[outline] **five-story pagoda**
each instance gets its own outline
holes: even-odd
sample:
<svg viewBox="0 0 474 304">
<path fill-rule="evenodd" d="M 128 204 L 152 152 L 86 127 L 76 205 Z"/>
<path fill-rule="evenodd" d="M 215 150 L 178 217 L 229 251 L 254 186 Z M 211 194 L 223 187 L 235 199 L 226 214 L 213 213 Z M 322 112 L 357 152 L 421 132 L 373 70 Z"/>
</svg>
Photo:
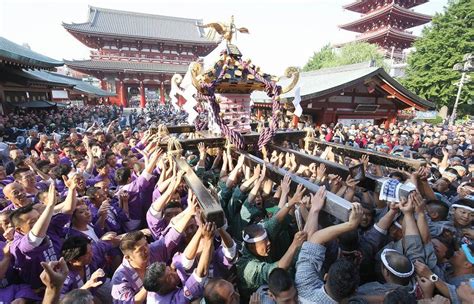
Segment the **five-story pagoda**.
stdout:
<svg viewBox="0 0 474 304">
<path fill-rule="evenodd" d="M 410 47 L 416 38 L 408 29 L 414 27 L 428 23 L 431 19 L 431 16 L 415 12 L 412 8 L 424 3 L 428 2 L 428 0 L 358 0 L 344 6 L 342 8 L 362 14 L 360 19 L 339 26 L 340 28 L 351 31 L 361 33 L 356 37 L 355 41 L 364 41 L 376 44 L 386 51 L 387 56 L 400 57 L 403 50 Z"/>
</svg>

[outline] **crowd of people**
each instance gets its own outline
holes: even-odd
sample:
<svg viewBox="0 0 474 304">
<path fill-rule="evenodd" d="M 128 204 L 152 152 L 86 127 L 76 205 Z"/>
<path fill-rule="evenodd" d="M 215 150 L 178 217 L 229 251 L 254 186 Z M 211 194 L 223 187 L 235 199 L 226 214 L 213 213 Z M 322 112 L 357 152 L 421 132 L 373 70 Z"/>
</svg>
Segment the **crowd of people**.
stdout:
<svg viewBox="0 0 474 304">
<path fill-rule="evenodd" d="M 306 153 L 349 166 L 359 164 L 374 178 L 388 177 L 381 190 L 362 188 L 357 180 L 327 173 L 326 165 L 314 163 L 306 166 L 297 162 L 295 155 L 264 150 L 250 152 L 289 172 L 279 181 L 270 180 L 266 165 L 250 166 L 243 156 L 235 159 L 230 146 L 211 149 L 200 143 L 197 150 L 182 151 L 185 159 L 222 207 L 226 220 L 222 227 L 207 221 L 194 192 L 185 182 L 185 173 L 176 162 L 174 154 L 162 147 L 171 136 L 160 124 L 181 124 L 187 116 L 164 107 L 145 113 L 136 112 L 126 115 L 117 107 L 93 107 L 89 108 L 67 108 L 41 112 L 22 112 L 0 116 L 0 130 L 4 143 L 1 147 L 0 192 L 0 303 L 227 303 L 474 303 L 474 214 L 472 146 L 474 142 L 474 127 L 439 127 L 426 124 L 401 123 L 387 128 L 369 125 L 350 126 L 332 125 L 315 128 L 315 136 L 321 139 L 427 161 L 426 165 L 411 173 L 370 163 L 368 158 L 352 159 L 336 155 L 329 149 L 321 150 L 318 146 L 292 147 Z M 328 196 L 338 196 L 351 203 L 351 213 L 345 222 L 324 211 Z M 310 193 L 300 185 L 293 189 L 289 173 L 298 175 L 319 186 L 317 193 Z M 14 127 L 31 129 L 23 146 L 17 146 Z M 399 197 L 395 192 L 403 184 L 413 189 L 407 197 Z"/>
</svg>

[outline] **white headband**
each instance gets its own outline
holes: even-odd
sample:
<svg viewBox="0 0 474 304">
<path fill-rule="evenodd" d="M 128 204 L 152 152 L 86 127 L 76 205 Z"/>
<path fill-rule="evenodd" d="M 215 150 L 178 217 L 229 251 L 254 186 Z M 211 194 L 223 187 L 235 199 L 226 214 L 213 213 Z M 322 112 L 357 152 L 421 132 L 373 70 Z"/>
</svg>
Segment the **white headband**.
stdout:
<svg viewBox="0 0 474 304">
<path fill-rule="evenodd" d="M 389 264 L 386 258 L 386 254 L 389 252 L 399 252 L 393 249 L 384 249 L 382 253 L 381 254 L 381 259 L 384 265 L 390 272 L 398 277 L 405 278 L 407 278 L 413 275 L 415 268 L 414 270 L 414 265 L 413 265 L 410 260 L 411 267 L 411 269 L 409 272 L 405 273 L 401 273 L 392 268 Z"/>
<path fill-rule="evenodd" d="M 452 204 L 454 205 L 450 205 L 454 208 L 462 208 L 467 210 L 471 212 L 474 212 L 474 208 L 469 207 L 469 206 L 457 204 Z"/>
<path fill-rule="evenodd" d="M 247 234 L 244 234 L 243 238 L 244 242 L 249 243 L 256 243 L 263 240 L 267 238 L 267 233 L 264 229 L 264 233 L 263 234 L 259 236 L 254 238 L 249 238 L 251 237 Z"/>
</svg>

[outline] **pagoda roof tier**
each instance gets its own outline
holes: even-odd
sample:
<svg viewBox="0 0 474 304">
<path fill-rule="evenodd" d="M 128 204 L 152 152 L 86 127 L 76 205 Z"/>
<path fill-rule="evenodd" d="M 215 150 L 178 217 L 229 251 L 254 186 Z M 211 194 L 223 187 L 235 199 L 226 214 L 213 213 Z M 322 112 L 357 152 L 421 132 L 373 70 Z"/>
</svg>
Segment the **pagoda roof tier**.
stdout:
<svg viewBox="0 0 474 304">
<path fill-rule="evenodd" d="M 381 9 L 368 14 L 361 18 L 352 22 L 338 26 L 343 29 L 362 33 L 367 31 L 368 26 L 370 31 L 370 25 L 375 23 L 401 27 L 404 28 L 409 28 L 421 25 L 431 21 L 431 16 L 415 12 L 400 6 L 394 3 L 391 3 Z"/>
<path fill-rule="evenodd" d="M 343 6 L 343 8 L 348 10 L 365 14 L 368 13 L 378 7 L 381 8 L 387 4 L 387 0 L 358 0 Z M 408 9 L 419 5 L 427 2 L 430 0 L 412 0 L 408 1 L 404 0 L 396 0 L 391 2 Z"/>
<path fill-rule="evenodd" d="M 0 37 L 0 63 L 12 66 L 16 66 L 20 68 L 43 69 L 52 69 L 59 66 L 63 66 L 63 62 L 56 60 L 33 51 L 28 48 L 24 47 L 2 37 Z"/>
<path fill-rule="evenodd" d="M 83 23 L 63 23 L 63 27 L 71 33 L 80 33 L 119 38 L 123 38 L 140 39 L 156 41 L 167 41 L 186 42 L 196 44 L 218 45 L 216 43 L 208 40 L 205 36 L 204 29 L 197 26 L 202 24 L 202 19 L 197 19 L 183 18 L 116 10 L 94 7 L 90 6 L 88 21 Z"/>
<path fill-rule="evenodd" d="M 126 72 L 136 73 L 157 74 L 168 73 L 172 74 L 179 73 L 186 73 L 188 67 L 187 65 L 169 64 L 146 62 L 120 61 L 91 60 L 74 60 L 72 61 L 64 60 L 64 63 L 72 69 L 82 71 L 101 71 Z"/>
<path fill-rule="evenodd" d="M 390 27 L 386 27 L 375 31 L 366 33 L 358 36 L 355 40 L 350 42 L 359 41 L 365 41 L 371 43 L 375 43 L 383 47 L 386 41 L 396 41 L 407 44 L 405 48 L 413 42 L 417 37 L 407 32 L 398 30 Z M 336 47 L 339 47 L 347 43 L 335 44 Z"/>
</svg>

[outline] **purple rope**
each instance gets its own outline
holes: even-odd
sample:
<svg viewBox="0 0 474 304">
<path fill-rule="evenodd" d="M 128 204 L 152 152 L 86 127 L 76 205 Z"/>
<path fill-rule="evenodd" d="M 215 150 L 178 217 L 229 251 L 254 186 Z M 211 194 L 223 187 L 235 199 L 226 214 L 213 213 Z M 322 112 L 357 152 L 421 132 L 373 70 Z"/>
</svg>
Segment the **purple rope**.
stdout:
<svg viewBox="0 0 474 304">
<path fill-rule="evenodd" d="M 248 72 L 254 76 L 256 80 L 257 80 L 265 84 L 265 91 L 268 96 L 272 98 L 272 119 L 268 128 L 264 128 L 262 132 L 259 137 L 258 144 L 259 150 L 261 151 L 263 147 L 267 145 L 272 139 L 275 134 L 277 129 L 278 115 L 280 108 L 280 104 L 278 99 L 281 92 L 281 87 L 277 85 L 274 81 L 269 81 L 252 69 L 247 62 L 240 61 L 243 67 L 248 70 Z"/>
</svg>

